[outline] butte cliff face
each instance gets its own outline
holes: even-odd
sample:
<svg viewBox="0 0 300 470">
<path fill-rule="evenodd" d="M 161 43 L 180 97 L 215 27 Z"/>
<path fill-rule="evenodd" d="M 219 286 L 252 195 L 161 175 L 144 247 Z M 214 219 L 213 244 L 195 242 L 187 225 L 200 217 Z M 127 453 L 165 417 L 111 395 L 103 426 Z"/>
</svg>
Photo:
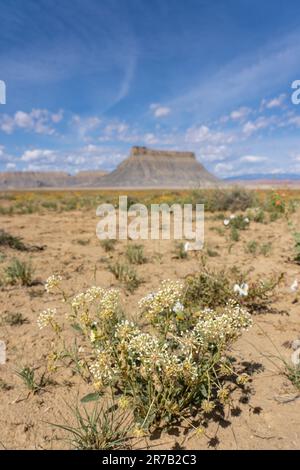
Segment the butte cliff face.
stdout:
<svg viewBox="0 0 300 470">
<path fill-rule="evenodd" d="M 165 151 L 149 149 L 145 147 L 133 147 L 130 156 L 125 160 L 112 172 L 102 178 L 99 182 L 101 187 L 144 188 L 204 188 L 216 186 L 219 180 L 205 169 L 202 164 L 197 161 L 194 153 L 190 152 Z"/>
<path fill-rule="evenodd" d="M 195 154 L 191 152 L 163 151 L 149 149 L 145 147 L 133 147 L 130 156 L 126 159 L 113 171 L 109 174 L 99 171 L 82 171 L 73 176 L 63 172 L 22 172 L 0 173 L 0 190 L 30 188 L 66 188 L 70 187 L 87 188 L 158 188 L 166 189 L 179 188 L 209 188 L 219 184 L 219 180 L 205 169 L 196 159 Z"/>
</svg>

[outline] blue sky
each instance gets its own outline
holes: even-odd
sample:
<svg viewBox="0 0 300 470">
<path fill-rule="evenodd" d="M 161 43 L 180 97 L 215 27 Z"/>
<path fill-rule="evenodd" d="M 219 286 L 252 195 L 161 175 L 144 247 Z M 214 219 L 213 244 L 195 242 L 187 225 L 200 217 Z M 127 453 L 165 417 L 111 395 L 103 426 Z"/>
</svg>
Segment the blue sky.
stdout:
<svg viewBox="0 0 300 470">
<path fill-rule="evenodd" d="M 5 81 L 7 90 L 6 105 L 0 105 L 0 170 L 63 170 L 74 173 L 84 169 L 112 169 L 127 156 L 132 145 L 144 145 L 155 148 L 182 149 L 195 151 L 198 159 L 210 170 L 222 177 L 253 173 L 300 173 L 300 107 L 291 103 L 291 83 L 300 78 L 300 2 L 293 0 L 265 2 L 254 0 L 37 0 L 0 0 L 0 80 Z"/>
</svg>

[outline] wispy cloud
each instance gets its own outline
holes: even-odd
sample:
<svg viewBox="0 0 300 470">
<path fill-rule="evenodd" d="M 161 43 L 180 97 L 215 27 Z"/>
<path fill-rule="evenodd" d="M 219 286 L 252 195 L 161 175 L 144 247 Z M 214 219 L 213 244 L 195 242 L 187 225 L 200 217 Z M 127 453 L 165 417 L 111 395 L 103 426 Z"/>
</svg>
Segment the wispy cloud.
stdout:
<svg viewBox="0 0 300 470">
<path fill-rule="evenodd" d="M 242 162 L 253 163 L 263 162 L 268 160 L 268 157 L 253 155 L 247 155 L 240 158 L 241 163 Z"/>
<path fill-rule="evenodd" d="M 171 108 L 167 106 L 163 106 L 159 104 L 155 104 L 155 103 L 150 105 L 150 109 L 153 114 L 156 118 L 159 118 L 167 116 L 171 113 Z"/>
</svg>

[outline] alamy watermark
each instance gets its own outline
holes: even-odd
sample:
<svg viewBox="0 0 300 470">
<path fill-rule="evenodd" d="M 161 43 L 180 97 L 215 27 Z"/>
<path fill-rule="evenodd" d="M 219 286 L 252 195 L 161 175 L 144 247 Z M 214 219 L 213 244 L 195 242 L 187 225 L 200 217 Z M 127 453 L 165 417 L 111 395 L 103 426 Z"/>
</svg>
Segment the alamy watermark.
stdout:
<svg viewBox="0 0 300 470">
<path fill-rule="evenodd" d="M 300 103 L 300 80 L 296 80 L 292 83 L 291 88 L 295 90 L 292 94 L 291 99 L 292 103 L 295 105 L 299 105 Z"/>
<path fill-rule="evenodd" d="M 6 85 L 4 81 L 2 80 L 0 80 L 0 104 L 5 105 L 6 103 Z"/>
<path fill-rule="evenodd" d="M 128 200 L 127 196 L 120 196 L 118 208 L 111 204 L 106 203 L 99 205 L 96 211 L 96 215 L 101 218 L 97 225 L 96 231 L 97 237 L 101 240 L 107 239 L 132 240 L 181 240 L 186 239 L 185 247 L 186 251 L 197 250 L 202 250 L 204 243 L 204 204 L 186 204 L 182 205 L 178 204 L 169 205 L 165 203 L 159 204 L 151 204 L 150 208 L 142 204 L 136 203 L 128 207 Z"/>
</svg>

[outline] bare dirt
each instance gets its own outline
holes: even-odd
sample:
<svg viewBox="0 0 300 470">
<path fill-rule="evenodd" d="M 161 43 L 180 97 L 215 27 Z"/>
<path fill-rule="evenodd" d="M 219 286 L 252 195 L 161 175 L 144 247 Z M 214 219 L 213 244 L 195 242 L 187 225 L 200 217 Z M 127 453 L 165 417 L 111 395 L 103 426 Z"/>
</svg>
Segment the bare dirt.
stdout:
<svg viewBox="0 0 300 470">
<path fill-rule="evenodd" d="M 107 268 L 107 262 L 111 257 L 116 260 L 125 252 L 127 242 L 118 242 L 114 253 L 109 254 L 104 251 L 95 235 L 97 219 L 93 211 L 80 212 L 54 213 L 0 216 L 0 226 L 11 234 L 22 237 L 27 245 L 45 245 L 45 250 L 21 253 L 8 248 L 1 248 L 1 271 L 14 256 L 26 260 L 30 258 L 35 269 L 35 279 L 41 282 L 31 287 L 3 286 L 0 291 L 0 317 L 2 321 L 8 314 L 20 312 L 28 321 L 22 325 L 10 326 L 3 321 L 0 327 L 0 340 L 5 340 L 7 347 L 7 363 L 0 366 L 0 377 L 3 385 L 0 389 L 0 448 L 15 449 L 45 449 L 68 448 L 68 444 L 60 439 L 64 433 L 48 423 L 63 423 L 70 415 L 69 405 L 85 393 L 85 386 L 80 385 L 71 372 L 62 378 L 58 372 L 54 383 L 37 395 L 30 394 L 23 383 L 14 372 L 27 364 L 35 368 L 37 375 L 42 374 L 50 336 L 48 332 L 37 328 L 36 322 L 39 312 L 58 303 L 56 298 L 45 293 L 42 283 L 54 272 L 59 272 L 64 277 L 66 287 L 70 292 L 77 293 L 89 286 L 96 284 L 105 287 L 119 285 Z M 241 240 L 233 245 L 229 254 L 227 238 L 213 231 L 211 227 L 223 227 L 222 221 L 215 221 L 206 213 L 206 243 L 220 254 L 215 257 L 207 257 L 208 266 L 222 268 L 236 265 L 245 270 L 252 269 L 248 279 L 265 278 L 272 274 L 285 273 L 285 279 L 278 291 L 272 306 L 277 311 L 253 315 L 254 326 L 235 343 L 231 354 L 252 373 L 250 400 L 243 399 L 238 392 L 233 397 L 235 412 L 217 421 L 211 420 L 207 429 L 207 436 L 196 437 L 188 422 L 167 432 L 158 432 L 143 444 L 156 449 L 186 448 L 191 449 L 294 449 L 300 448 L 300 393 L 280 371 L 282 364 L 278 357 L 280 353 L 288 362 L 292 351 L 283 344 L 300 337 L 300 304 L 294 301 L 296 296 L 289 287 L 296 278 L 300 279 L 300 267 L 292 262 L 293 239 L 288 223 L 284 218 L 270 224 L 251 223 L 249 229 L 241 232 Z M 136 268 L 144 282 L 133 294 L 129 294 L 121 287 L 124 304 L 128 317 L 135 319 L 137 315 L 137 302 L 144 294 L 156 289 L 162 279 L 183 279 L 186 275 L 201 270 L 201 253 L 191 253 L 187 260 L 174 259 L 174 241 L 146 241 L 144 244 L 148 262 Z M 272 250 L 269 256 L 260 255 L 254 256 L 246 253 L 245 246 L 251 239 L 263 243 L 272 242 Z M 300 227 L 300 211 L 290 217 L 296 227 Z"/>
</svg>

